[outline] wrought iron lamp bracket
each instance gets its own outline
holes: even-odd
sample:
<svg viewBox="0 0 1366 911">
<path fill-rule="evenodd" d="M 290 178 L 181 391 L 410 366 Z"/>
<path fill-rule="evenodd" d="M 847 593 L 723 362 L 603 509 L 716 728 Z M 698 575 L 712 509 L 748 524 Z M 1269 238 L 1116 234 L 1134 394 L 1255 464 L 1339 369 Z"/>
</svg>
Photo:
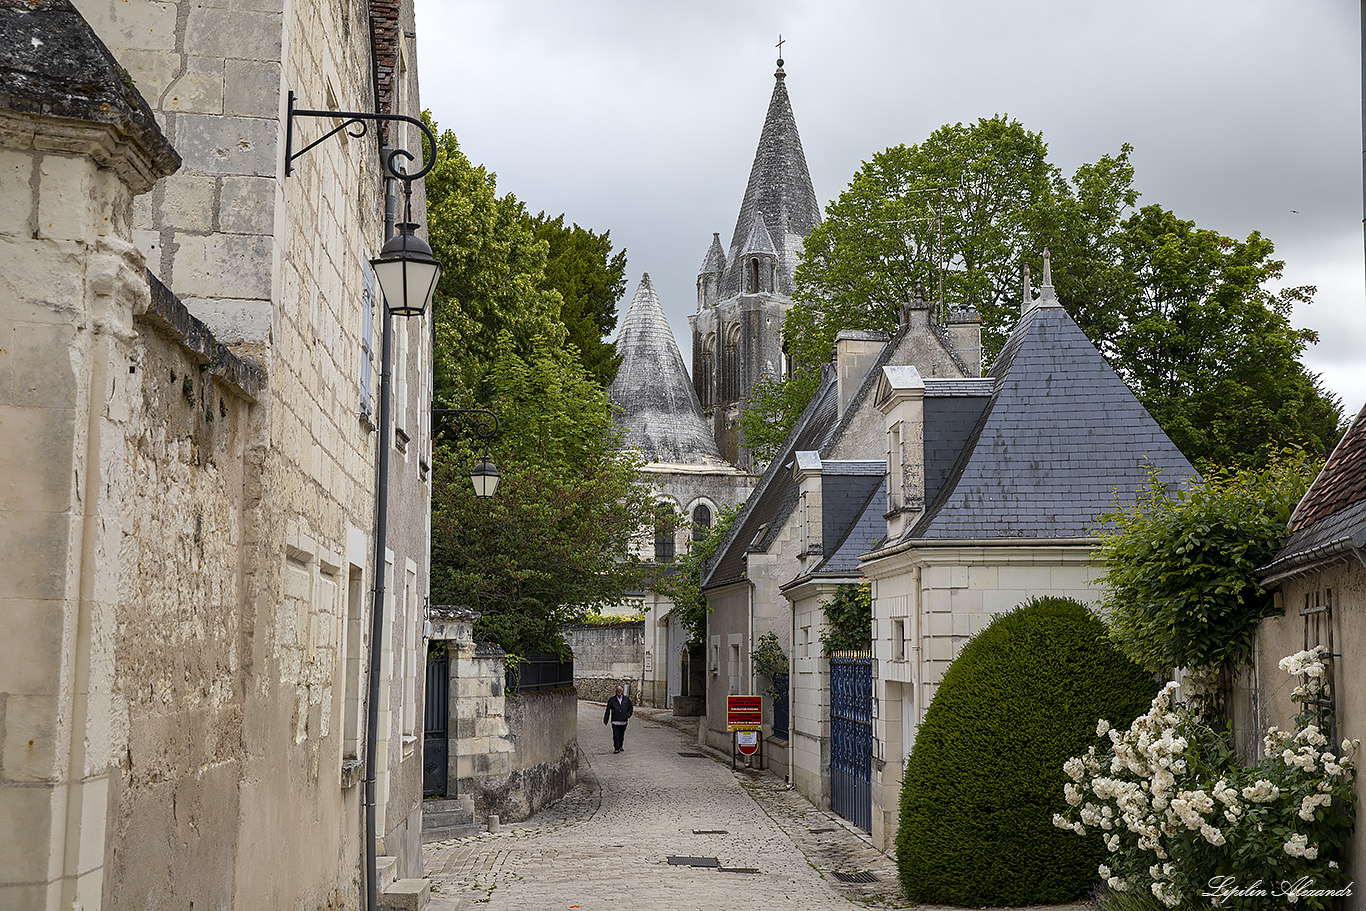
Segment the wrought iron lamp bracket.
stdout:
<svg viewBox="0 0 1366 911">
<path fill-rule="evenodd" d="M 490 440 L 497 435 L 499 426 L 496 414 L 489 409 L 464 409 L 432 408 L 431 412 L 434 418 L 439 415 L 459 414 L 476 416 L 472 422 L 474 432 L 484 444 L 486 458 L 488 453 L 488 445 Z"/>
<path fill-rule="evenodd" d="M 292 90 L 288 94 L 288 107 L 286 121 L 284 173 L 286 177 L 291 176 L 294 161 L 328 139 L 343 131 L 353 138 L 365 136 L 370 121 L 404 123 L 419 127 L 429 144 L 433 157 L 414 173 L 407 173 L 397 159 L 415 160 L 415 156 L 403 148 L 390 149 L 383 163 L 388 173 L 410 185 L 412 181 L 422 178 L 435 164 L 436 139 L 430 129 L 419 119 L 410 116 L 361 112 L 296 109 L 295 104 L 296 95 Z M 343 119 L 341 124 L 297 151 L 293 151 L 294 122 L 296 117 Z"/>
</svg>

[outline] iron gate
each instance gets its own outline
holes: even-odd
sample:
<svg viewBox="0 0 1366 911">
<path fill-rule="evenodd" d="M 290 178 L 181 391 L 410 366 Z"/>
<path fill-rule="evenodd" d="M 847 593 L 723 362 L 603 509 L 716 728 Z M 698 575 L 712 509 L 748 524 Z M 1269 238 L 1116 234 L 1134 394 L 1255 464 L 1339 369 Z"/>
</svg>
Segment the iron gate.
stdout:
<svg viewBox="0 0 1366 911">
<path fill-rule="evenodd" d="M 872 694 L 871 653 L 867 651 L 839 651 L 830 656 L 831 788 L 831 809 L 866 831 L 871 830 L 871 765 L 873 736 L 872 723 Z"/>
<path fill-rule="evenodd" d="M 423 790 L 424 796 L 447 796 L 449 702 L 448 697 L 449 663 L 445 642 L 429 645 L 424 703 Z"/>
</svg>

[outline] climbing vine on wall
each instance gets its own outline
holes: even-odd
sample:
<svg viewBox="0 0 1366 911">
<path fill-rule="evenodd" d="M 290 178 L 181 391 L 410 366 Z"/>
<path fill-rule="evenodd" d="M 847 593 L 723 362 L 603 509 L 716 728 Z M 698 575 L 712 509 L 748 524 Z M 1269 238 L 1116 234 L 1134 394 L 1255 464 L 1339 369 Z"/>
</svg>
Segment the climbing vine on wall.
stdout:
<svg viewBox="0 0 1366 911">
<path fill-rule="evenodd" d="M 868 582 L 864 581 L 857 584 L 847 584 L 839 586 L 833 599 L 822 606 L 826 621 L 826 629 L 822 632 L 821 639 L 826 655 L 843 650 L 865 650 L 871 647 L 872 612 L 871 605 L 871 589 Z"/>
</svg>

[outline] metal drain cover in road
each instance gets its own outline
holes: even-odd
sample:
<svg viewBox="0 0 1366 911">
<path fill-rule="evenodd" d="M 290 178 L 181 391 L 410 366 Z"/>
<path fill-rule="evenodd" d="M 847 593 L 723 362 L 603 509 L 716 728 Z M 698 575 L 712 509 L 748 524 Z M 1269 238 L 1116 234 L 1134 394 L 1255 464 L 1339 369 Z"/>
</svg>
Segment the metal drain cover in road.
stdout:
<svg viewBox="0 0 1366 911">
<path fill-rule="evenodd" d="M 852 883 L 860 883 L 879 882 L 879 878 L 869 871 L 860 871 L 854 873 L 834 872 L 833 876 L 840 881 Z"/>
<path fill-rule="evenodd" d="M 698 835 L 716 835 L 729 834 L 728 830 L 720 829 L 714 829 L 710 830 L 706 829 L 694 829 L 691 834 Z"/>
<path fill-rule="evenodd" d="M 693 867 L 714 868 L 720 868 L 719 860 L 715 857 L 671 856 L 666 857 L 669 865 L 684 865 Z"/>
<path fill-rule="evenodd" d="M 691 758 L 706 758 L 705 754 L 698 752 L 685 752 L 681 751 L 677 754 L 682 757 Z"/>
<path fill-rule="evenodd" d="M 758 868 L 741 868 L 719 867 L 720 872 L 728 873 L 749 874 L 757 874 L 761 872 Z"/>
<path fill-rule="evenodd" d="M 834 832 L 838 831 L 838 828 L 834 827 L 825 827 L 823 828 L 811 828 L 807 831 L 812 834 L 816 834 Z"/>
</svg>

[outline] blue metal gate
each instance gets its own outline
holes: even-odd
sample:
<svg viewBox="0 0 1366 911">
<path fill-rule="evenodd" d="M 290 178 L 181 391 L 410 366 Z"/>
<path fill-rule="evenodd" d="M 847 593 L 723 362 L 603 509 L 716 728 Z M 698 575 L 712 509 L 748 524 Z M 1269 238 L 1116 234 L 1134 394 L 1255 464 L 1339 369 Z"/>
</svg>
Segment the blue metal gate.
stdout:
<svg viewBox="0 0 1366 911">
<path fill-rule="evenodd" d="M 873 736 L 872 725 L 872 694 L 871 653 L 867 651 L 839 651 L 830 656 L 831 788 L 831 809 L 868 832 L 871 828 L 871 765 Z"/>
</svg>

